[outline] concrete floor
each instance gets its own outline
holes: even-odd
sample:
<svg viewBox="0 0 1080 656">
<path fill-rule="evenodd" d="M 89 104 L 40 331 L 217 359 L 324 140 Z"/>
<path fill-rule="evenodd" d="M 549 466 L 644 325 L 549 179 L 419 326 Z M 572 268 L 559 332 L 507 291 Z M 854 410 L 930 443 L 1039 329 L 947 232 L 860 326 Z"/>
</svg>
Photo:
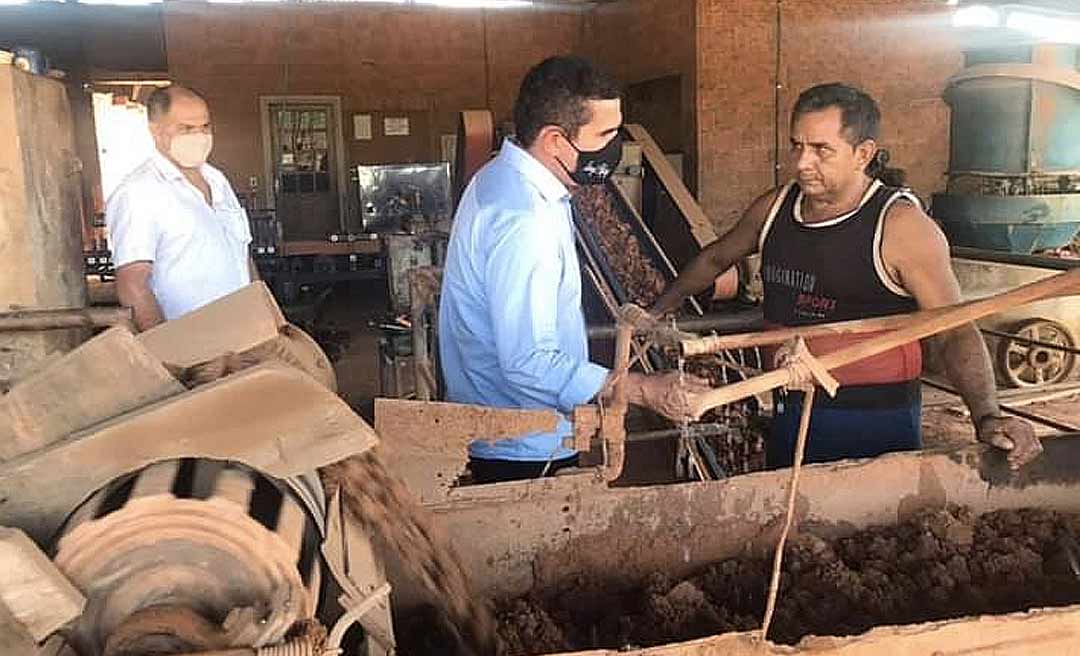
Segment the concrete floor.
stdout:
<svg viewBox="0 0 1080 656">
<path fill-rule="evenodd" d="M 332 360 L 338 382 L 339 394 L 357 412 L 371 422 L 373 400 L 380 392 L 378 354 L 378 344 L 381 332 L 376 326 L 389 317 L 387 293 L 384 283 L 363 281 L 337 284 L 322 307 L 316 321 L 314 333 Z"/>
</svg>

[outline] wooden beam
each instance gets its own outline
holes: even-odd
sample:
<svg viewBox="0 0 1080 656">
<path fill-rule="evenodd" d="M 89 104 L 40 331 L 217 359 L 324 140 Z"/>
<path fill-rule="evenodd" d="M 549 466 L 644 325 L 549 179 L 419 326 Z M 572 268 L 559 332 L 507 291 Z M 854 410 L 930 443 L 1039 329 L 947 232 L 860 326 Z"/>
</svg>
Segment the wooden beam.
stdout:
<svg viewBox="0 0 1080 656">
<path fill-rule="evenodd" d="M 659 146 L 643 126 L 629 123 L 625 128 L 635 141 L 641 145 L 643 155 L 670 196 L 673 202 L 685 218 L 693 236 L 699 247 L 703 248 L 718 238 L 714 225 L 694 198 Z"/>
</svg>

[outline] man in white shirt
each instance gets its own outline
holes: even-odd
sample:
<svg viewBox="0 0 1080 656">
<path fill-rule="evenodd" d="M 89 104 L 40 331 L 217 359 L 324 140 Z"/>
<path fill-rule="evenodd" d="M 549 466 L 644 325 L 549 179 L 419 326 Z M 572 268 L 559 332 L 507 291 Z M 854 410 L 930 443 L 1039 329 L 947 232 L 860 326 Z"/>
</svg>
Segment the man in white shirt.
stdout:
<svg viewBox="0 0 1080 656">
<path fill-rule="evenodd" d="M 213 146 L 209 109 L 204 99 L 193 91 L 177 85 L 156 90 L 147 101 L 149 128 L 156 147 L 154 154 L 126 177 L 107 202 L 106 218 L 116 270 L 117 291 L 121 305 L 133 308 L 135 324 L 139 331 L 181 316 L 249 284 L 257 276 L 248 249 L 251 237 L 247 216 L 224 174 L 205 162 Z"/>
</svg>

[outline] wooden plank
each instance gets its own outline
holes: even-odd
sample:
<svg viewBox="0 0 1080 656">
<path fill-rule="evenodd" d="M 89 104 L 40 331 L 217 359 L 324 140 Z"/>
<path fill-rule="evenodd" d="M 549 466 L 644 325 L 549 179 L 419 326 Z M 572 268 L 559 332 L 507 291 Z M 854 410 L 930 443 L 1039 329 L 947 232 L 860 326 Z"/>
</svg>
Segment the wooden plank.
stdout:
<svg viewBox="0 0 1080 656">
<path fill-rule="evenodd" d="M 258 281 L 177 319 L 160 324 L 138 336 L 146 348 L 163 362 L 184 367 L 207 361 L 229 352 L 239 353 L 277 337 L 286 322 L 277 304 L 265 283 Z"/>
<path fill-rule="evenodd" d="M 643 126 L 635 124 L 628 124 L 624 128 L 642 148 L 642 153 L 673 201 L 687 221 L 693 236 L 699 247 L 703 248 L 716 240 L 718 236 L 712 222 L 687 188 L 680 177 L 655 141 Z"/>
<path fill-rule="evenodd" d="M 81 614 L 86 603 L 86 599 L 25 534 L 17 529 L 0 527 L 0 571 L 4 572 L 3 582 L 0 586 L 0 602 L 29 633 L 36 642 L 40 642 Z"/>
<path fill-rule="evenodd" d="M 464 453 L 469 443 L 478 439 L 491 442 L 514 437 L 533 432 L 550 432 L 556 429 L 559 417 L 556 412 L 545 410 L 516 410 L 454 403 L 377 398 L 375 402 L 375 431 L 395 447 L 416 448 L 429 454 L 450 453 Z"/>
<path fill-rule="evenodd" d="M 102 333 L 65 355 L 48 362 L 44 368 L 15 384 L 9 393 L 0 398 L 0 462 L 46 446 L 73 433 L 134 409 L 183 392 L 184 388 L 146 348 L 125 328 L 116 327 Z"/>
<path fill-rule="evenodd" d="M 92 492 L 119 475 L 160 460 L 187 457 L 201 457 L 238 461 L 273 476 L 286 477 L 310 471 L 372 447 L 379 438 L 346 404 L 311 377 L 290 367 L 269 363 L 247 369 L 220 380 L 113 419 L 37 452 L 0 464 L 0 524 L 19 527 L 38 540 L 48 539 L 70 511 Z"/>
<path fill-rule="evenodd" d="M 1080 293 L 1080 268 L 1018 287 L 1008 292 L 967 303 L 911 315 L 911 321 L 898 329 L 818 357 L 820 364 L 830 371 L 920 339 L 953 329 L 992 314 L 1041 299 Z M 698 395 L 692 400 L 693 414 L 698 418 L 707 410 L 783 386 L 790 382 L 790 372 L 786 369 L 779 369 L 736 384 L 729 385 Z"/>
</svg>

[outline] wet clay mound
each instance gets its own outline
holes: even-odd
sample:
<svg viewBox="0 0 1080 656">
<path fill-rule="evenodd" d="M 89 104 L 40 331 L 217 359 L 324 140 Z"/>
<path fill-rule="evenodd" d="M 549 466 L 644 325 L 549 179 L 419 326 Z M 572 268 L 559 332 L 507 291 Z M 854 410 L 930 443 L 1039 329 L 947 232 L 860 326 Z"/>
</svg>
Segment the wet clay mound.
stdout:
<svg viewBox="0 0 1080 656">
<path fill-rule="evenodd" d="M 601 249 L 619 284 L 627 295 L 629 301 L 645 307 L 650 307 L 663 292 L 668 282 L 647 254 L 627 220 L 621 217 L 611 190 L 603 185 L 580 187 L 573 193 L 572 202 L 577 216 L 589 223 L 596 235 Z"/>
<path fill-rule="evenodd" d="M 1071 569 L 1067 552 L 1080 523 L 1078 516 L 1039 510 L 999 511 L 976 517 L 966 508 L 928 511 L 901 525 L 873 528 L 839 540 L 827 541 L 805 534 L 794 541 L 786 553 L 781 591 L 770 639 L 790 644 L 807 635 L 847 635 L 861 633 L 877 625 L 904 624 L 980 614 L 994 614 L 1080 602 L 1080 581 Z M 759 627 L 764 608 L 770 562 L 764 559 L 737 558 L 715 563 L 688 579 L 672 582 L 659 573 L 633 590 L 597 593 L 595 584 L 575 581 L 559 592 L 531 596 L 499 606 L 499 640 L 506 654 L 540 654 L 599 648 L 644 647 Z"/>
</svg>

